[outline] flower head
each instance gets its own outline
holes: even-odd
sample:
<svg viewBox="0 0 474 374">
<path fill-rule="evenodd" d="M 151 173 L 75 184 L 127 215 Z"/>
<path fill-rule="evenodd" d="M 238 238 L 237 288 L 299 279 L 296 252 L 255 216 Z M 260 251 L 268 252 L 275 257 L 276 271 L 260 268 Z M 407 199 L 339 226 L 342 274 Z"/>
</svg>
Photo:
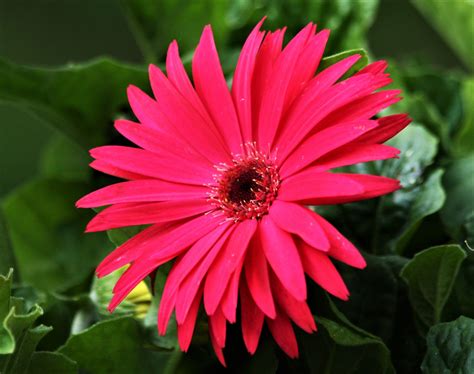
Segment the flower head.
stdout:
<svg viewBox="0 0 474 374">
<path fill-rule="evenodd" d="M 236 323 L 236 309 L 240 303 L 243 339 L 249 352 L 255 353 L 264 322 L 282 349 L 292 358 L 299 354 L 292 324 L 308 332 L 317 330 L 307 302 L 305 274 L 337 298 L 348 299 L 349 292 L 333 264 L 332 259 L 363 269 L 365 261 L 356 248 L 327 221 L 306 206 L 346 203 L 387 194 L 399 188 L 398 180 L 379 176 L 333 172 L 332 169 L 353 164 L 396 157 L 399 150 L 383 144 L 411 122 L 405 114 L 374 118 L 378 112 L 399 100 L 397 90 L 379 90 L 391 82 L 384 61 L 372 63 L 347 79 L 342 76 L 360 59 L 359 55 L 349 56 L 316 74 L 329 34 L 328 30 L 316 31 L 316 26 L 310 23 L 282 49 L 284 30 L 260 32 L 261 21 L 250 34 L 239 57 L 230 92 L 223 74 L 209 25 L 205 28 L 192 62 L 192 84 L 181 62 L 176 41 L 170 44 L 166 62 L 166 74 L 152 64 L 149 71 L 154 100 L 133 85 L 128 88 L 129 102 L 139 122 L 117 120 L 115 129 L 139 147 L 105 146 L 91 150 L 93 168 L 127 180 L 98 190 L 79 200 L 77 205 L 82 208 L 106 206 L 88 225 L 87 231 L 98 231 L 133 225 L 150 225 L 106 257 L 96 271 L 100 278 L 126 265 L 130 265 L 117 282 L 109 307 L 111 311 L 147 276 L 164 263 L 174 260 L 162 295 L 158 318 L 159 333 L 164 334 L 171 315 L 175 311 L 180 346 L 185 352 L 189 347 L 201 301 L 209 320 L 211 343 L 223 365 L 227 323 Z"/>
</svg>

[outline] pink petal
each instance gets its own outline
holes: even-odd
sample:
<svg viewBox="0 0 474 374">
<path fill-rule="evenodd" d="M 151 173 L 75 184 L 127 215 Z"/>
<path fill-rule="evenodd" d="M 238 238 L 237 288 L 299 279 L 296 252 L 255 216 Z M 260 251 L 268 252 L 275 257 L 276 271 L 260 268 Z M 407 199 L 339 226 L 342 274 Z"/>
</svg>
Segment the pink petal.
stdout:
<svg viewBox="0 0 474 374">
<path fill-rule="evenodd" d="M 215 339 L 217 345 L 221 348 L 225 348 L 226 334 L 226 320 L 220 308 L 215 311 L 215 313 L 209 316 L 209 325 L 211 332 Z"/>
<path fill-rule="evenodd" d="M 302 94 L 300 98 L 289 115 L 278 141 L 275 146 L 278 150 L 278 156 L 284 158 L 312 131 L 318 128 L 323 128 L 318 124 L 332 113 L 337 111 L 345 105 L 369 94 L 375 90 L 391 82 L 390 79 L 384 76 L 375 76 L 371 74 L 365 74 L 363 75 L 355 76 L 340 82 L 319 94 L 314 97 L 311 95 L 303 100 L 304 94 Z M 305 93 L 311 92 L 308 87 Z"/>
<path fill-rule="evenodd" d="M 213 315 L 222 298 L 232 274 L 243 259 L 249 243 L 257 228 L 257 220 L 246 220 L 236 224 L 233 232 L 228 241 L 223 248 L 216 259 L 211 266 L 207 275 L 204 290 L 204 303 L 205 309 L 208 315 Z"/>
<path fill-rule="evenodd" d="M 156 153 L 164 157 L 179 158 L 186 162 L 193 163 L 199 163 L 206 167 L 212 167 L 211 163 L 173 133 L 169 132 L 161 132 L 134 122 L 126 120 L 117 120 L 114 124 L 116 128 L 123 136 L 143 149 Z"/>
<path fill-rule="evenodd" d="M 239 57 L 234 74 L 232 86 L 232 97 L 238 116 L 244 142 L 248 142 L 252 140 L 252 80 L 258 51 L 263 39 L 264 33 L 259 31 L 264 20 L 262 19 L 255 27 L 250 34 L 245 42 Z"/>
<path fill-rule="evenodd" d="M 333 126 L 316 133 L 305 140 L 283 163 L 279 173 L 281 178 L 283 179 L 309 165 L 314 161 L 328 153 L 356 139 L 376 127 L 377 121 L 358 121 L 354 122 Z"/>
<path fill-rule="evenodd" d="M 169 79 L 176 89 L 188 102 L 208 123 L 212 123 L 212 122 L 202 102 L 196 92 L 191 82 L 180 58 L 178 49 L 178 45 L 176 41 L 174 41 L 169 45 L 166 61 L 166 67 L 168 79 Z"/>
<path fill-rule="evenodd" d="M 167 327 L 176 303 L 177 296 L 176 292 L 172 294 L 167 293 L 166 284 L 163 293 L 161 297 L 159 308 L 157 316 L 157 321 L 158 331 L 161 336 L 164 336 L 166 333 Z"/>
<path fill-rule="evenodd" d="M 379 126 L 366 134 L 359 139 L 360 142 L 375 143 L 383 143 L 393 137 L 405 128 L 412 120 L 405 114 L 396 114 L 394 115 L 388 116 L 378 119 Z"/>
<path fill-rule="evenodd" d="M 115 270 L 140 258 L 146 259 L 146 261 L 161 264 L 175 257 L 203 236 L 212 231 L 223 221 L 222 217 L 215 217 L 211 214 L 207 215 L 202 215 L 183 223 L 164 225 L 154 225 L 147 229 L 136 235 L 120 246 L 104 259 L 97 269 L 97 273 L 100 277 L 106 275 Z"/>
<path fill-rule="evenodd" d="M 262 43 L 257 55 L 252 82 L 252 112 L 253 134 L 254 139 L 258 133 L 258 120 L 264 94 L 270 82 L 271 73 L 275 62 L 281 53 L 282 44 L 285 30 L 277 30 L 274 32 L 268 32 Z"/>
<path fill-rule="evenodd" d="M 306 300 L 306 285 L 303 268 L 301 262 L 296 246 L 291 235 L 279 228 L 269 216 L 264 216 L 259 226 L 259 232 L 261 239 L 261 244 L 268 261 L 270 265 L 282 283 L 293 296 L 299 300 Z"/>
<path fill-rule="evenodd" d="M 319 127 L 320 129 L 328 127 L 338 123 L 344 123 L 349 121 L 366 120 L 371 118 L 382 110 L 401 100 L 398 96 L 401 91 L 399 90 L 386 90 L 384 91 L 378 92 L 367 95 L 341 107 L 329 115 L 320 123 Z"/>
<path fill-rule="evenodd" d="M 365 260 L 355 246 L 349 241 L 336 229 L 327 221 L 319 215 L 314 216 L 319 222 L 319 223 L 326 233 L 331 245 L 328 255 L 350 266 L 362 269 L 366 266 Z"/>
<path fill-rule="evenodd" d="M 223 349 L 218 345 L 215 337 L 212 332 L 212 330 L 210 330 L 210 336 L 211 344 L 218 359 L 221 364 L 225 367 L 226 367 L 226 364 L 225 359 L 223 353 Z"/>
<path fill-rule="evenodd" d="M 207 197 L 208 187 L 173 183 L 153 179 L 141 180 L 122 182 L 104 187 L 89 194 L 77 201 L 76 206 L 82 208 L 90 208 L 120 203 L 143 202 L 151 202 L 175 200 L 179 200 L 202 199 Z"/>
<path fill-rule="evenodd" d="M 231 323 L 236 323 L 236 313 L 238 298 L 238 291 L 242 269 L 243 261 L 237 266 L 237 268 L 233 274 L 222 299 L 221 304 L 220 304 L 225 317 Z"/>
<path fill-rule="evenodd" d="M 95 148 L 90 151 L 92 157 L 96 159 L 105 161 L 111 165 L 133 173 L 143 174 L 150 177 L 167 180 L 174 182 L 203 185 L 213 183 L 214 179 L 212 175 L 214 171 L 212 167 L 204 167 L 196 163 L 185 162 L 181 159 L 168 156 L 164 158 L 159 156 L 154 153 L 141 149 L 122 146 L 104 146 Z M 183 174 L 183 170 L 188 171 Z"/>
<path fill-rule="evenodd" d="M 355 75 L 366 74 L 366 73 L 377 74 L 382 74 L 387 69 L 388 65 L 387 61 L 381 60 L 380 61 L 376 61 L 366 66 L 357 72 Z"/>
<path fill-rule="evenodd" d="M 365 144 L 355 143 L 346 145 L 335 151 L 328 154 L 315 162 L 314 170 L 325 171 L 331 169 L 370 161 L 381 160 L 398 157 L 400 151 L 396 148 L 390 146 L 378 144 Z"/>
<path fill-rule="evenodd" d="M 285 106 L 288 108 L 295 98 L 296 99 L 305 87 L 307 82 L 313 77 L 320 63 L 330 32 L 329 30 L 323 30 L 317 34 L 310 37 L 307 42 L 296 64 L 294 71 L 294 75 L 292 78 L 287 96 L 288 102 Z"/>
<path fill-rule="evenodd" d="M 98 160 L 94 160 L 89 166 L 94 169 L 109 175 L 129 180 L 133 180 L 148 179 L 148 177 L 140 174 L 127 171 L 117 167 L 110 164 L 105 161 Z"/>
<path fill-rule="evenodd" d="M 299 246 L 299 250 L 301 255 L 305 272 L 318 284 L 324 289 L 333 295 L 344 300 L 348 300 L 349 292 L 346 287 L 343 280 L 335 267 L 327 255 L 309 246 L 302 241 Z"/>
<path fill-rule="evenodd" d="M 247 349 L 250 354 L 254 354 L 257 348 L 262 330 L 264 318 L 264 314 L 257 306 L 254 302 L 244 281 L 241 283 L 240 292 L 241 305 L 242 333 L 244 342 Z"/>
<path fill-rule="evenodd" d="M 300 205 L 279 200 L 275 200 L 270 209 L 269 214 L 273 221 L 282 229 L 293 234 L 296 234 L 313 247 L 323 251 L 328 251 L 329 247 L 329 242 L 324 232 L 315 218 L 315 214 L 307 208 Z"/>
<path fill-rule="evenodd" d="M 182 351 L 187 352 L 188 349 L 191 342 L 195 326 L 201 300 L 202 290 L 195 296 L 188 314 L 186 318 L 182 324 L 177 324 L 177 335 L 179 344 Z"/>
<path fill-rule="evenodd" d="M 127 89 L 127 95 L 129 103 L 135 115 L 141 124 L 145 126 L 161 132 L 170 133 L 174 132 L 174 127 L 172 124 L 160 109 L 156 101 L 151 98 L 136 86 L 130 85 Z"/>
<path fill-rule="evenodd" d="M 296 339 L 293 328 L 290 321 L 287 316 L 280 311 L 277 315 L 275 319 L 266 318 L 267 324 L 272 335 L 276 342 L 285 353 L 291 358 L 297 358 L 299 354 L 298 351 L 298 347 Z"/>
<path fill-rule="evenodd" d="M 296 63 L 302 52 L 304 46 L 312 30 L 312 24 L 308 24 L 305 28 L 300 31 L 287 45 L 274 64 L 267 88 L 263 94 L 258 121 L 258 142 L 264 150 L 270 149 L 279 124 L 282 116 L 285 102 L 288 92 Z"/>
<path fill-rule="evenodd" d="M 229 151 L 213 123 L 208 121 L 199 114 L 175 88 L 158 67 L 150 64 L 149 69 L 150 80 L 153 91 L 159 107 L 168 120 L 172 122 L 175 130 L 171 133 L 175 133 L 185 140 L 197 151 L 207 158 L 214 164 L 229 161 Z"/>
<path fill-rule="evenodd" d="M 306 332 L 311 333 L 316 330 L 316 325 L 312 314 L 306 302 L 296 300 L 282 285 L 276 276 L 272 275 L 272 284 L 276 299 L 281 310 L 286 313 L 291 320 Z"/>
<path fill-rule="evenodd" d="M 380 176 L 360 174 L 338 174 L 339 176 L 347 178 L 348 180 L 361 186 L 363 191 L 355 194 L 341 194 L 337 196 L 327 197 L 317 197 L 306 199 L 307 198 L 302 199 L 305 204 L 315 205 L 336 204 L 340 204 L 358 201 L 373 198 L 393 192 L 400 188 L 400 182 L 395 179 Z"/>
<path fill-rule="evenodd" d="M 358 196 L 364 192 L 364 188 L 358 183 L 345 174 L 337 174 L 322 172 L 309 168 L 282 181 L 277 199 L 288 201 L 300 201 L 310 199 L 314 200 L 327 199 L 336 199 L 337 197 Z"/>
<path fill-rule="evenodd" d="M 193 200 L 185 200 L 169 201 L 153 203 L 126 203 L 116 204 L 105 209 L 98 213 L 87 225 L 86 232 L 94 232 L 107 230 L 120 227 L 151 224 L 165 222 L 174 221 L 210 211 L 215 208 L 206 199 L 195 199 Z"/>
<path fill-rule="evenodd" d="M 194 55 L 192 66 L 194 83 L 197 91 L 200 97 L 230 149 L 235 154 L 240 154 L 242 151 L 241 146 L 242 142 L 242 138 L 238 121 L 233 102 L 224 77 L 215 45 L 211 28 L 208 24 L 204 29 L 199 43 Z"/>
<path fill-rule="evenodd" d="M 211 249 L 199 264 L 186 278 L 181 284 L 178 293 L 178 297 L 176 305 L 176 318 L 179 323 L 185 319 L 191 305 L 191 302 L 202 282 L 209 268 L 225 244 L 229 236 L 233 231 L 235 227 L 231 227 L 231 229 L 226 231 L 217 241 Z"/>
<path fill-rule="evenodd" d="M 262 248 L 257 237 L 256 236 L 251 244 L 247 253 L 244 265 L 245 275 L 248 288 L 253 299 L 262 312 L 271 318 L 275 318 L 276 314 L 275 307 L 271 290 L 267 262 Z"/>
</svg>

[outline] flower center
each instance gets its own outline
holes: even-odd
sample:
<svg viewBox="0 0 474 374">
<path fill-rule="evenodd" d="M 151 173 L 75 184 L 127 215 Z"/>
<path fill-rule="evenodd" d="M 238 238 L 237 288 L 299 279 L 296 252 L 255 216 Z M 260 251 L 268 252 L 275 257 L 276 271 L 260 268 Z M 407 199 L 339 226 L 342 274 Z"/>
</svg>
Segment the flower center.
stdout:
<svg viewBox="0 0 474 374">
<path fill-rule="evenodd" d="M 226 214 L 230 218 L 236 221 L 248 219 L 258 219 L 267 213 L 274 199 L 276 198 L 279 186 L 279 176 L 276 167 L 270 159 L 256 151 L 252 151 L 248 156 L 235 158 L 231 166 L 225 165 L 219 167 L 220 174 L 216 176 L 217 185 L 213 187 L 210 198 L 212 202 Z"/>
</svg>

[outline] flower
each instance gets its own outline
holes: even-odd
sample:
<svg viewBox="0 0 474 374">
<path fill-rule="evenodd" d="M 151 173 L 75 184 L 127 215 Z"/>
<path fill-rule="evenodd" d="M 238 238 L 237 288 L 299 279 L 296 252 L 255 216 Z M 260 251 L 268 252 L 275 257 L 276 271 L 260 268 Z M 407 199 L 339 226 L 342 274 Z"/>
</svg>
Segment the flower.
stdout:
<svg viewBox="0 0 474 374">
<path fill-rule="evenodd" d="M 250 34 L 244 45 L 236 67 L 230 92 L 222 71 L 210 26 L 205 27 L 192 62 L 192 84 L 181 62 L 175 40 L 169 47 L 166 63 L 167 76 L 155 65 L 148 69 L 155 100 L 133 85 L 128 88 L 128 99 L 138 122 L 117 119 L 114 126 L 121 134 L 139 147 L 105 146 L 91 150 L 93 169 L 128 180 L 98 190 L 80 199 L 76 206 L 83 208 L 106 206 L 87 226 L 89 232 L 135 225 L 150 225 L 106 257 L 96 271 L 100 278 L 125 265 L 131 264 L 116 283 L 109 307 L 110 312 L 147 276 L 163 264 L 174 260 L 163 291 L 158 317 L 158 331 L 164 335 L 171 315 L 175 310 L 180 348 L 185 352 L 189 347 L 201 301 L 209 320 L 210 338 L 217 356 L 223 364 L 227 322 L 236 323 L 236 310 L 240 299 L 242 335 L 248 351 L 254 354 L 265 322 L 277 343 L 288 356 L 297 357 L 298 349 L 292 323 L 309 333 L 317 329 L 307 302 L 305 274 L 329 293 L 343 300 L 348 298 L 349 292 L 331 260 L 337 260 L 357 268 L 365 268 L 365 261 L 356 248 L 322 217 L 306 206 L 346 203 L 371 198 L 392 192 L 400 188 L 397 180 L 380 176 L 334 172 L 330 169 L 358 163 L 397 157 L 399 150 L 383 144 L 411 122 L 404 113 L 374 119 L 377 113 L 400 99 L 398 90 L 378 90 L 391 82 L 384 61 L 373 62 L 346 80 L 343 76 L 362 56 L 355 54 L 336 63 L 316 74 L 329 34 L 328 29 L 317 32 L 314 24 L 307 25 L 282 49 L 284 30 L 260 32 L 263 19 Z"/>
</svg>

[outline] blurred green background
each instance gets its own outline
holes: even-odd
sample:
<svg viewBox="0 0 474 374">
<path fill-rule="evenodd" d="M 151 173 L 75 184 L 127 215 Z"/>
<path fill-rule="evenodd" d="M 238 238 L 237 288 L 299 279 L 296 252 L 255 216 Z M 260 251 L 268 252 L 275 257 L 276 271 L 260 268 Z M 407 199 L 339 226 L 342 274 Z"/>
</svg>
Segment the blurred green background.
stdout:
<svg viewBox="0 0 474 374">
<path fill-rule="evenodd" d="M 111 126 L 117 116 L 132 116 L 124 95 L 128 84 L 136 84 L 148 92 L 147 63 L 163 64 L 168 44 L 176 38 L 187 69 L 204 24 L 212 24 L 225 75 L 230 79 L 239 51 L 248 33 L 264 15 L 268 16 L 264 29 L 288 26 L 287 40 L 309 21 L 332 30 L 325 62 L 338 60 L 336 53 L 356 49 L 370 60 L 388 59 L 394 88 L 402 88 L 404 100 L 382 114 L 408 112 L 415 122 L 389 143 L 401 149 L 401 158 L 350 167 L 349 171 L 384 175 L 400 179 L 404 189 L 393 194 L 365 202 L 325 208 L 320 210 L 362 251 L 369 265 L 362 273 L 340 266 L 351 293 L 350 303 L 335 302 L 311 284 L 309 300 L 321 330 L 313 335 L 297 334 L 302 353 L 301 360 L 288 360 L 265 334 L 255 357 L 248 358 L 235 326 L 230 326 L 226 356 L 234 372 L 257 373 L 394 373 L 423 373 L 474 372 L 474 253 L 467 244 L 474 245 L 474 0 L 35 0 L 0 1 L 0 274 L 6 275 L 10 267 L 15 268 L 14 277 L 0 277 L 0 372 L 5 373 L 114 373 L 148 372 L 181 373 L 218 372 L 222 369 L 209 349 L 206 323 L 199 323 L 189 354 L 183 356 L 176 347 L 176 330 L 162 338 L 156 334 L 156 311 L 167 270 L 160 269 L 154 285 L 158 292 L 143 303 L 127 299 L 112 317 L 104 310 L 116 277 L 98 281 L 93 278 L 93 268 L 111 250 L 138 231 L 132 228 L 85 235 L 82 231 L 94 212 L 76 209 L 73 202 L 86 193 L 116 180 L 89 169 L 88 149 L 96 145 L 124 143 Z M 137 305 L 145 308 L 145 319 L 137 319 Z"/>
</svg>

